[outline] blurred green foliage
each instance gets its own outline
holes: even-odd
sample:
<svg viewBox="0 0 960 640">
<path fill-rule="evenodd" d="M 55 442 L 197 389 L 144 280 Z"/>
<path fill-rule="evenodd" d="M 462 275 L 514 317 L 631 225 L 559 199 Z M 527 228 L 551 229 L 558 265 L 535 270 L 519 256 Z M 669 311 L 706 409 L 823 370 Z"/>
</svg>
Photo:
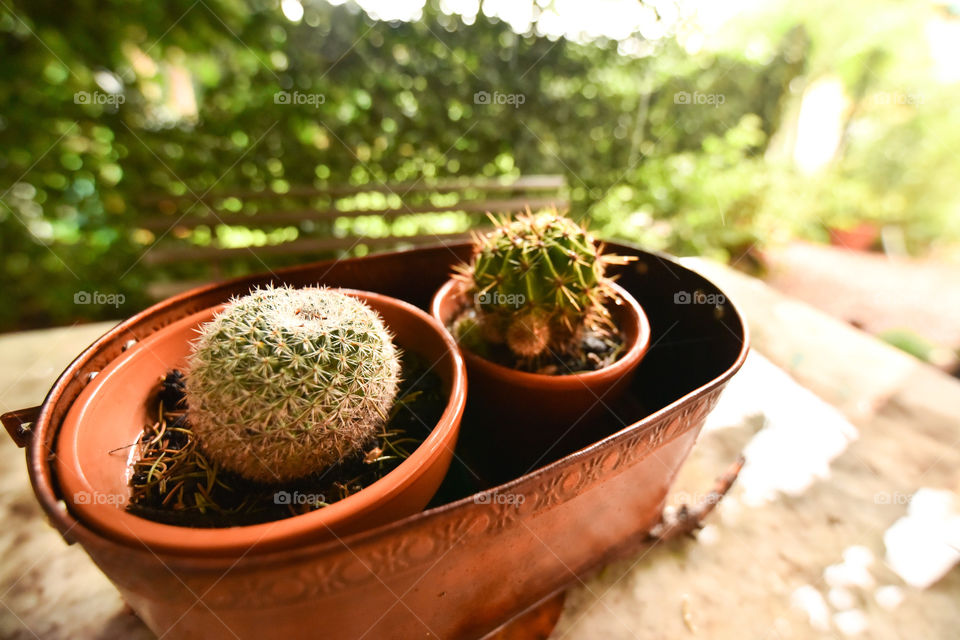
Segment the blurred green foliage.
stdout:
<svg viewBox="0 0 960 640">
<path fill-rule="evenodd" d="M 275 0 L 171 0 L 161 3 L 130 0 L 14 1 L 0 12 L 0 277 L 5 282 L 0 331 L 123 315 L 146 305 L 145 285 L 170 275 L 140 260 L 147 247 L 171 238 L 139 228 L 138 222 L 154 213 L 143 199 L 146 194 L 205 194 L 208 190 L 251 189 L 285 193 L 291 186 L 387 183 L 452 177 L 562 173 L 567 176 L 575 217 L 589 216 L 605 234 L 672 251 L 729 257 L 778 234 L 817 233 L 825 221 L 853 207 L 852 218 L 882 214 L 885 220 L 904 220 L 908 205 L 933 222 L 910 236 L 918 247 L 941 233 L 946 187 L 929 190 L 931 172 L 942 175 L 949 150 L 932 148 L 927 129 L 949 117 L 949 109 L 895 111 L 850 144 L 836 170 L 811 180 L 764 157 L 813 65 L 822 65 L 829 38 L 819 39 L 814 13 L 787 15 L 766 30 L 768 54 L 751 57 L 738 50 L 690 55 L 670 37 L 652 44 L 652 56 L 621 56 L 615 42 L 576 43 L 514 33 L 505 23 L 480 16 L 469 26 L 429 1 L 419 22 L 376 22 L 351 3 L 333 7 L 321 1 L 307 2 L 299 24 L 285 19 Z M 200 227 L 186 241 L 229 247 L 295 237 L 303 228 L 279 229 L 274 237 L 241 228 Z M 324 233 L 386 233 L 383 220 L 364 218 L 320 229 Z M 405 228 L 458 229 L 471 221 L 453 213 L 442 220 L 400 219 Z M 121 307 L 73 304 L 78 290 L 123 294 Z M 866 97 L 878 79 L 858 74 L 855 55 L 843 64 L 851 86 Z M 524 95 L 523 104 L 476 104 L 475 92 Z M 677 95 L 723 95 L 722 104 L 682 105 Z M 277 91 L 324 97 L 301 104 L 277 104 Z M 224 201 L 224 208 L 254 214 L 257 205 Z M 351 206 L 378 206 L 380 196 L 361 194 Z M 253 258 L 235 270 L 263 270 L 263 264 Z M 872 41 L 858 47 L 875 56 Z"/>
</svg>

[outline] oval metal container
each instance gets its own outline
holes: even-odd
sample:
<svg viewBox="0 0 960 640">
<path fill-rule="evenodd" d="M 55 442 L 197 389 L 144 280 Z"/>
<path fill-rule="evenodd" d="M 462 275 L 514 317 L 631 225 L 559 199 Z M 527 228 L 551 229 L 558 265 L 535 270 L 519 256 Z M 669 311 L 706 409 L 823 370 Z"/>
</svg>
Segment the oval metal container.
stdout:
<svg viewBox="0 0 960 640">
<path fill-rule="evenodd" d="M 58 379 L 38 412 L 13 412 L 4 420 L 13 435 L 27 445 L 28 468 L 36 496 L 50 520 L 67 541 L 80 544 L 152 631 L 167 638 L 198 638 L 481 638 L 550 598 L 595 569 L 640 547 L 660 517 L 668 489 L 726 383 L 742 365 L 748 349 L 747 328 L 729 299 L 718 305 L 697 304 L 720 292 L 713 284 L 669 258 L 610 243 L 609 250 L 638 260 L 617 270 L 620 284 L 638 299 L 651 321 L 652 343 L 624 400 L 608 408 L 607 418 L 589 442 L 567 443 L 537 462 L 534 469 L 509 469 L 498 463 L 497 453 L 483 448 L 484 407 L 474 397 L 464 422 L 456 455 L 462 467 L 447 474 L 450 488 L 428 510 L 385 526 L 330 541 L 307 543 L 295 548 L 223 558 L 182 557 L 118 543 L 88 528 L 63 506 L 51 463 L 56 431 L 85 384 L 130 344 L 175 321 L 267 282 L 354 288 L 391 295 L 425 308 L 456 262 L 469 257 L 470 245 L 461 244 L 311 264 L 195 289 L 158 304 L 118 325 L 83 352 Z M 17 432 L 20 423 L 33 422 L 28 432 Z"/>
</svg>

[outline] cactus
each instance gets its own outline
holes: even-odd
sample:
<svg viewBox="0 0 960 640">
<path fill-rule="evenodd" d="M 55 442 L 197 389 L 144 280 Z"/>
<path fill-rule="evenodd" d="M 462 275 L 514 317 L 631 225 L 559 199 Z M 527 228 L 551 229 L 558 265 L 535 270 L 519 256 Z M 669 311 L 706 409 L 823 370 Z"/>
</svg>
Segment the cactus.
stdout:
<svg viewBox="0 0 960 640">
<path fill-rule="evenodd" d="M 462 345 L 469 347 L 478 341 L 477 330 L 487 343 L 505 343 L 519 363 L 532 363 L 542 356 L 576 353 L 585 329 L 595 329 L 610 322 L 605 303 L 611 295 L 610 280 L 604 274 L 608 264 L 624 264 L 625 258 L 603 254 L 603 249 L 585 228 L 555 211 L 533 214 L 528 211 L 512 220 L 493 218 L 496 228 L 487 234 L 475 236 L 473 262 L 458 269 L 455 276 L 463 282 L 472 301 L 475 320 L 455 323 L 453 329 Z"/>
<path fill-rule="evenodd" d="M 190 422 L 204 452 L 211 461 L 250 480 L 272 483 L 289 481 L 315 473 L 361 450 L 384 424 L 398 390 L 400 366 L 399 353 L 380 317 L 360 300 L 330 289 L 267 287 L 232 301 L 219 315 L 202 326 L 188 361 L 186 393 Z"/>
</svg>

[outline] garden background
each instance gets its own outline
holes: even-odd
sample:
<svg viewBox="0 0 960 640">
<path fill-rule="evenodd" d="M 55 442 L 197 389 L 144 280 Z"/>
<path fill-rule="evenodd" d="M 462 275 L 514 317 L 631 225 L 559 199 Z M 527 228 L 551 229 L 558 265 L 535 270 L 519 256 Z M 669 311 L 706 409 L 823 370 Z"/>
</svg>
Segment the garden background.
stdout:
<svg viewBox="0 0 960 640">
<path fill-rule="evenodd" d="M 601 235 L 675 253 L 705 255 L 754 269 L 758 250 L 794 238 L 827 241 L 827 230 L 871 222 L 884 229 L 885 248 L 914 256 L 954 256 L 960 236 L 960 138 L 957 4 L 891 1 L 735 2 L 719 10 L 708 2 L 508 2 L 446 1 L 330 4 L 320 0 L 0 1 L 0 279 L 3 283 L 0 332 L 124 316 L 149 304 L 149 284 L 204 275 L 204 265 L 151 265 L 142 258 L 151 249 L 174 241 L 201 246 L 256 247 L 311 234 L 411 235 L 467 230 L 478 217 L 455 212 L 384 219 L 366 216 L 262 230 L 222 224 L 158 231 L 142 227 L 156 196 L 246 190 L 286 193 L 291 187 L 435 182 L 454 177 L 564 174 L 573 215 L 588 220 Z M 337 199 L 335 206 L 345 211 L 389 206 L 395 195 L 370 192 Z M 253 254 L 229 261 L 224 275 L 261 271 L 285 260 L 262 260 Z M 213 203 L 217 210 L 257 215 L 257 203 L 227 197 Z M 114 304 L 78 304 L 79 291 L 111 296 Z M 604 15 L 628 16 L 597 27 Z M 361 241 L 350 253 L 370 251 Z"/>
</svg>

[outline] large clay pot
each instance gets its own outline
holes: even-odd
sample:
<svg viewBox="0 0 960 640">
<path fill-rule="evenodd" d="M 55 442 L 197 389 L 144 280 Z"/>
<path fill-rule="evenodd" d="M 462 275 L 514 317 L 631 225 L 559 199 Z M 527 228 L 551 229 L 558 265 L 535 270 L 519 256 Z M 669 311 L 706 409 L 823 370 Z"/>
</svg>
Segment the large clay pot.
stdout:
<svg viewBox="0 0 960 640">
<path fill-rule="evenodd" d="M 422 510 L 431 499 L 446 474 L 455 447 L 466 395 L 465 367 L 451 338 L 425 312 L 399 300 L 374 293 L 342 290 L 362 300 L 379 313 L 404 352 L 414 352 L 431 363 L 444 384 L 449 397 L 444 413 L 425 441 L 393 471 L 360 492 L 318 510 L 285 519 L 253 525 L 223 528 L 193 528 L 158 523 L 124 511 L 128 501 L 129 464 L 144 424 L 154 419 L 153 399 L 159 378 L 172 368 L 186 370 L 187 358 L 198 327 L 211 319 L 224 305 L 207 308 L 177 321 L 133 345 L 95 377 L 73 404 L 58 435 L 55 465 L 58 481 L 70 510 L 91 527 L 116 540 L 134 546 L 144 545 L 155 551 L 191 555 L 235 555 L 293 548 L 302 544 L 326 540 L 390 522 Z"/>
</svg>

